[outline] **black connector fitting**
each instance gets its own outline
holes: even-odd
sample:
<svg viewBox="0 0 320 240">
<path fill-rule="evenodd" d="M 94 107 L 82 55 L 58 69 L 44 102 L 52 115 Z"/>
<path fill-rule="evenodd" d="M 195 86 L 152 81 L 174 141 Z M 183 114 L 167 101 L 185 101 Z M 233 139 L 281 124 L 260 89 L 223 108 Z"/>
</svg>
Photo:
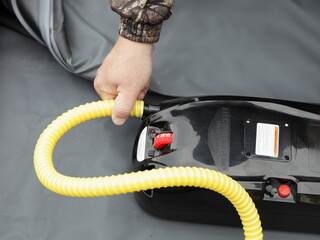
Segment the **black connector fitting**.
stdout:
<svg viewBox="0 0 320 240">
<path fill-rule="evenodd" d="M 144 118 L 150 115 L 158 112 L 159 110 L 160 112 L 160 106 L 153 105 L 147 104 L 145 104 L 144 107 L 143 118 Z"/>
</svg>

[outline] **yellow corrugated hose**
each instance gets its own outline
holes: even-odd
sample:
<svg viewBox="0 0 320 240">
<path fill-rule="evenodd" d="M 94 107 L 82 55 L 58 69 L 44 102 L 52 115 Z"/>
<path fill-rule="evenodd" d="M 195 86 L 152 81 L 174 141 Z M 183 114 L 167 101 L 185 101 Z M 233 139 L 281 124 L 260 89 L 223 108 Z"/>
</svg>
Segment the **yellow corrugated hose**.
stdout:
<svg viewBox="0 0 320 240">
<path fill-rule="evenodd" d="M 48 126 L 41 135 L 36 145 L 34 155 L 34 164 L 36 173 L 41 183 L 50 190 L 56 193 L 68 196 L 79 197 L 94 197 L 120 194 L 151 189 L 168 187 L 181 186 L 199 187 L 213 190 L 223 195 L 234 205 L 240 216 L 243 226 L 245 239 L 250 240 L 264 239 L 258 213 L 252 200 L 242 186 L 228 176 L 212 170 L 200 168 L 188 167 L 181 167 L 157 169 L 140 172 L 127 173 L 122 175 L 110 176 L 94 178 L 79 178 L 66 176 L 62 175 L 55 170 L 52 160 L 52 154 L 56 143 L 68 130 L 80 123 L 88 120 L 101 117 L 110 116 L 114 104 L 114 100 L 103 101 L 95 102 L 79 106 L 61 115 Z M 144 102 L 137 101 L 134 108 L 131 113 L 131 116 L 142 118 Z"/>
</svg>

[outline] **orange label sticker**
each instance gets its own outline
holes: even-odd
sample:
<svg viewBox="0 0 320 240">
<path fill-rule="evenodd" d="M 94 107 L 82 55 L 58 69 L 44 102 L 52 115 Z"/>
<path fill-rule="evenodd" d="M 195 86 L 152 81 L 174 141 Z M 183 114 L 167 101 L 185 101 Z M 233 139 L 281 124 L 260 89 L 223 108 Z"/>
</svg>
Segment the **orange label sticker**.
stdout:
<svg viewBox="0 0 320 240">
<path fill-rule="evenodd" d="M 257 123 L 256 140 L 256 145 L 255 149 L 256 155 L 266 156 L 273 157 L 278 157 L 279 153 L 279 134 L 280 130 L 279 125 L 270 124 L 262 123 Z"/>
</svg>

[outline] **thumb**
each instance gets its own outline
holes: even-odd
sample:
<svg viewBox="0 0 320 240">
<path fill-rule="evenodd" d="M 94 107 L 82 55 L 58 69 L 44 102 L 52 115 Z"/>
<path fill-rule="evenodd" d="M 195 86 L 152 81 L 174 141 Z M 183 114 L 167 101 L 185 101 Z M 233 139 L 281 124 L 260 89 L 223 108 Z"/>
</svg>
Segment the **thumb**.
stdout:
<svg viewBox="0 0 320 240">
<path fill-rule="evenodd" d="M 123 125 L 128 118 L 134 105 L 136 100 L 137 100 L 138 94 L 134 93 L 131 91 L 120 91 L 116 97 L 114 107 L 112 113 L 112 121 L 117 125 Z"/>
</svg>

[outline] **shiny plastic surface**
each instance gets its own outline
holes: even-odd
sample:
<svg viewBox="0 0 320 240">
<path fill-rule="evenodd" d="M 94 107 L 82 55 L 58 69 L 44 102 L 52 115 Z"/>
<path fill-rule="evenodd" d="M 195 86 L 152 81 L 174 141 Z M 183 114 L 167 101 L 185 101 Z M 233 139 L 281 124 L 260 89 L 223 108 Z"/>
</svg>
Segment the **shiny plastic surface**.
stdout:
<svg viewBox="0 0 320 240">
<path fill-rule="evenodd" d="M 150 116 L 145 119 L 142 128 L 147 128 L 144 161 L 137 162 L 133 156 L 135 169 L 140 170 L 176 166 L 190 166 L 207 168 L 219 171 L 228 175 L 240 183 L 257 203 L 262 205 L 262 211 L 267 210 L 268 204 L 279 212 L 286 211 L 284 206 L 290 214 L 301 213 L 311 216 L 320 216 L 320 157 L 320 121 L 320 106 L 287 102 L 267 102 L 260 99 L 241 100 L 223 99 L 216 100 L 209 97 L 180 99 L 166 102 L 161 105 L 161 111 Z M 215 208 L 215 203 L 208 201 L 210 193 L 198 189 L 180 188 L 157 190 L 138 194 L 137 198 L 142 206 L 151 212 L 158 211 L 157 215 L 166 217 L 196 221 L 205 221 L 209 211 Z M 161 149 L 153 149 L 153 141 L 156 135 L 163 132 L 171 132 L 173 136 L 173 142 Z M 277 137 L 274 141 L 257 139 L 267 137 L 257 133 L 259 126 L 277 127 Z M 259 141 L 265 144 L 271 141 L 277 151 L 268 155 L 257 154 Z M 282 185 L 290 187 L 290 194 L 286 197 L 280 196 L 276 190 Z M 286 203 L 295 203 L 293 208 L 301 207 L 296 212 Z M 165 213 L 168 208 L 176 212 L 174 217 L 170 212 Z M 315 204 L 316 211 L 309 207 L 310 203 Z"/>
</svg>

